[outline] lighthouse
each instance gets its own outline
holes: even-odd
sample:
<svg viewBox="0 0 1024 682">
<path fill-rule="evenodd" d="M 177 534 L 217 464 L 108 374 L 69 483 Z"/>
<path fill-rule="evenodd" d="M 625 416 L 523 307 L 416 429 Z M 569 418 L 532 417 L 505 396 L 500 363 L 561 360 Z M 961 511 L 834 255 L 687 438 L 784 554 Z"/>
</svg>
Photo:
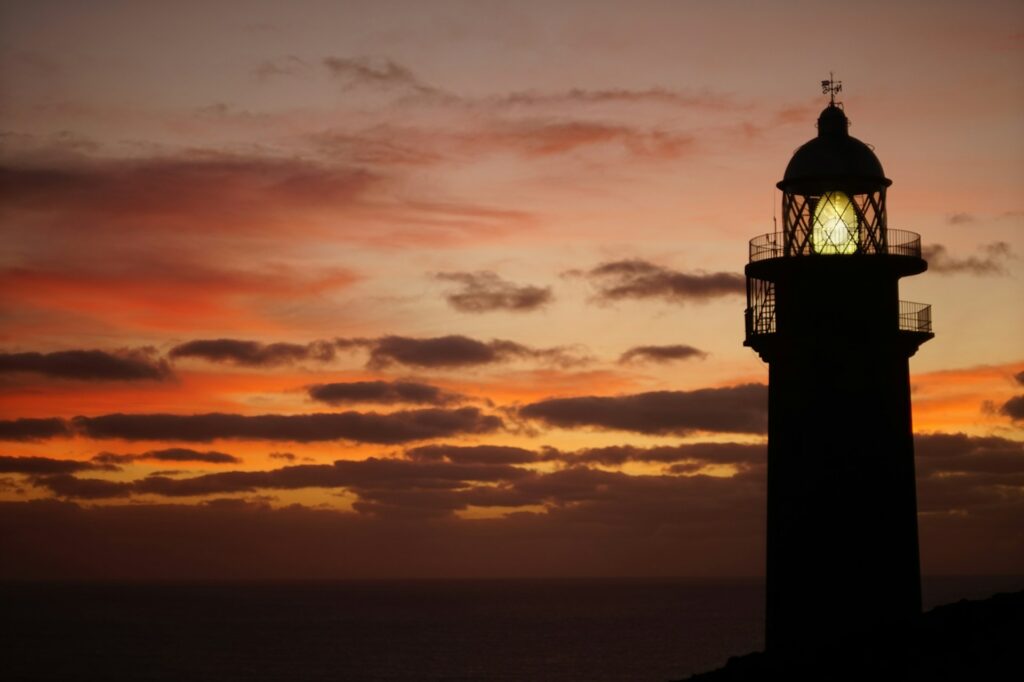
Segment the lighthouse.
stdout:
<svg viewBox="0 0 1024 682">
<path fill-rule="evenodd" d="M 817 120 L 817 135 L 794 152 L 780 181 L 782 230 L 751 239 L 746 274 L 745 342 L 769 365 L 769 408 L 767 485 L 766 650 L 786 655 L 849 633 L 897 628 L 921 612 L 921 597 L 909 358 L 932 336 L 931 306 L 900 300 L 899 279 L 926 271 L 919 234 L 889 227 L 885 198 L 891 183 L 872 147 L 850 135 L 850 123 L 842 104 L 835 100 L 842 86 L 831 79 L 821 83 L 829 102 Z"/>
</svg>

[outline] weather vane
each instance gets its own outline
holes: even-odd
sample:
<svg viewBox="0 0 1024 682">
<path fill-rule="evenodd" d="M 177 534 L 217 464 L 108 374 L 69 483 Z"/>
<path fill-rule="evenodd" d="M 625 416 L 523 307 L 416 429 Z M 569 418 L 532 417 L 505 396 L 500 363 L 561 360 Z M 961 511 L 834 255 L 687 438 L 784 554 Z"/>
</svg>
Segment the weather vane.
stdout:
<svg viewBox="0 0 1024 682">
<path fill-rule="evenodd" d="M 841 81 L 835 81 L 832 72 L 830 72 L 830 79 L 821 81 L 822 93 L 830 96 L 830 101 L 831 105 L 835 106 L 835 95 L 842 91 L 842 85 Z"/>
</svg>

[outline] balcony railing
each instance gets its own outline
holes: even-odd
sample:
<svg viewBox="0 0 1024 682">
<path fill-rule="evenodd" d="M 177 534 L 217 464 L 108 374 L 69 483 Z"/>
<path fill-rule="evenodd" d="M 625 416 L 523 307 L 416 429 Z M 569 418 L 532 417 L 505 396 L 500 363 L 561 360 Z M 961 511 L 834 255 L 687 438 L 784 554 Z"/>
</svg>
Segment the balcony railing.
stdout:
<svg viewBox="0 0 1024 682">
<path fill-rule="evenodd" d="M 764 296 L 757 300 L 752 307 L 748 307 L 745 312 L 747 338 L 767 336 L 776 332 L 776 314 L 774 290 L 767 290 Z M 898 330 L 903 331 L 926 333 L 932 333 L 931 305 L 901 300 L 899 304 L 899 315 Z"/>
<path fill-rule="evenodd" d="M 905 331 L 931 333 L 932 331 L 931 305 L 900 300 L 899 330 Z"/>
<path fill-rule="evenodd" d="M 804 239 L 802 245 L 795 239 L 790 238 L 791 244 L 787 250 L 784 232 L 776 232 L 761 235 L 750 240 L 749 251 L 749 261 L 753 262 L 784 257 L 842 257 L 835 254 L 819 254 L 814 252 L 810 239 Z M 886 229 L 884 241 L 879 244 L 863 239 L 854 254 L 876 254 L 921 257 L 921 243 L 919 234 L 903 230 Z"/>
</svg>

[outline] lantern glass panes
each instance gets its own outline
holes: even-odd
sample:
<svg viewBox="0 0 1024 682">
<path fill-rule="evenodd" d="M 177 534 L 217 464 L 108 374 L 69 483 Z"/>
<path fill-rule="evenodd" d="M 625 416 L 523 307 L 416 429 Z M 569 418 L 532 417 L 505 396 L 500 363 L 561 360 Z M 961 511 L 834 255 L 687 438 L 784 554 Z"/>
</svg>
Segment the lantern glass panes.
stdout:
<svg viewBox="0 0 1024 682">
<path fill-rule="evenodd" d="M 815 208 L 813 218 L 812 244 L 815 254 L 850 254 L 856 252 L 858 245 L 858 217 L 853 203 L 848 195 L 840 191 L 831 191 L 822 195 Z"/>
</svg>

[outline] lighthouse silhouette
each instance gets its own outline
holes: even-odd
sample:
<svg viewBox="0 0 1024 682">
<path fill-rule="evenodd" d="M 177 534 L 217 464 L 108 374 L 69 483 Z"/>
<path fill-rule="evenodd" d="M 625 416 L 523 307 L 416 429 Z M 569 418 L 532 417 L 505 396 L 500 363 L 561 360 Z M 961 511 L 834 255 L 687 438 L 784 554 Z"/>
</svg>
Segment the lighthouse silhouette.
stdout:
<svg viewBox="0 0 1024 682">
<path fill-rule="evenodd" d="M 817 136 L 796 150 L 777 186 L 782 192 L 782 230 L 751 239 L 747 267 L 746 344 L 770 365 L 767 490 L 766 649 L 771 653 L 794 654 L 824 640 L 856 632 L 883 632 L 911 620 L 921 611 L 921 596 L 909 361 L 922 343 L 932 338 L 931 306 L 899 300 L 899 279 L 926 271 L 919 234 L 889 228 L 885 197 L 890 184 L 872 147 L 849 135 L 850 122 L 836 96 L 842 85 L 830 78 L 821 87 L 830 100 L 817 121 Z"/>
</svg>

